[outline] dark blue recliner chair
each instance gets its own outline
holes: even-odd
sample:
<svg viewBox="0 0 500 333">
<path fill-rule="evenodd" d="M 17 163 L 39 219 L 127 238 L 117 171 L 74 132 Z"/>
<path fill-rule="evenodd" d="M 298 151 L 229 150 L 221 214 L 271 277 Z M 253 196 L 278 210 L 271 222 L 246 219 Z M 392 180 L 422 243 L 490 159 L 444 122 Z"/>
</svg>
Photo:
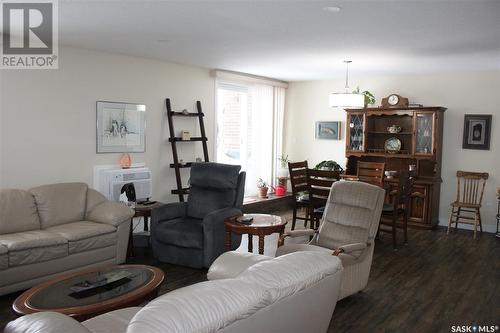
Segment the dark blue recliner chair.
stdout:
<svg viewBox="0 0 500 333">
<path fill-rule="evenodd" d="M 198 268 L 208 268 L 217 257 L 225 251 L 225 231 L 224 220 L 229 217 L 242 214 L 242 210 L 245 182 L 245 172 L 240 172 L 241 166 L 212 163 L 196 163 L 191 166 L 190 185 L 190 192 L 187 202 L 172 203 L 164 205 L 152 211 L 151 222 L 151 239 L 154 258 L 162 262 Z M 232 249 L 236 249 L 241 241 L 241 236 L 232 234 Z"/>
</svg>

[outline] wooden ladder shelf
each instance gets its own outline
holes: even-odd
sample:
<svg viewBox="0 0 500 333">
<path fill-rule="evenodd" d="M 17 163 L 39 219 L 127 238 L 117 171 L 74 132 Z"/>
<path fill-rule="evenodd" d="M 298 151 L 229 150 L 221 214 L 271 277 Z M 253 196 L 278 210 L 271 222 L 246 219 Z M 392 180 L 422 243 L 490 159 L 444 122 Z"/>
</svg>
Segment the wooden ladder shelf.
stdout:
<svg viewBox="0 0 500 333">
<path fill-rule="evenodd" d="M 192 166 L 193 162 L 189 162 L 181 164 L 179 162 L 177 147 L 177 143 L 196 142 L 201 142 L 203 147 L 204 161 L 209 163 L 209 159 L 207 143 L 207 138 L 204 125 L 204 115 L 202 111 L 201 103 L 200 101 L 196 101 L 197 113 L 188 113 L 172 111 L 170 100 L 168 97 L 166 103 L 168 122 L 170 135 L 169 142 L 171 143 L 173 156 L 173 163 L 169 164 L 171 168 L 174 168 L 176 177 L 177 189 L 172 190 L 171 193 L 178 195 L 180 203 L 184 201 L 184 195 L 186 195 L 190 192 L 188 187 L 183 187 L 180 169 L 184 168 L 188 168 Z M 183 140 L 182 137 L 176 136 L 173 121 L 173 117 L 198 117 L 201 137 L 192 137 L 188 140 Z"/>
</svg>

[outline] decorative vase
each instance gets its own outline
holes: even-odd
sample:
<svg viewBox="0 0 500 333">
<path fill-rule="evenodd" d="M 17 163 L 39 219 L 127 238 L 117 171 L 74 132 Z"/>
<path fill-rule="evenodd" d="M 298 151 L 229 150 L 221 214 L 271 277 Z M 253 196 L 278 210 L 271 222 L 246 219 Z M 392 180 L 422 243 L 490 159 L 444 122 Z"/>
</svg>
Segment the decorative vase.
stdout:
<svg viewBox="0 0 500 333">
<path fill-rule="evenodd" d="M 127 153 L 123 153 L 120 158 L 119 162 L 120 166 L 124 169 L 130 168 L 132 163 L 130 155 Z"/>
<path fill-rule="evenodd" d="M 288 168 L 287 168 L 282 167 L 277 170 L 277 177 L 280 178 L 288 178 L 289 176 L 289 172 Z"/>
<path fill-rule="evenodd" d="M 259 187 L 261 188 L 257 188 L 259 198 L 266 198 L 268 197 L 267 193 L 268 195 L 268 187 Z"/>
</svg>

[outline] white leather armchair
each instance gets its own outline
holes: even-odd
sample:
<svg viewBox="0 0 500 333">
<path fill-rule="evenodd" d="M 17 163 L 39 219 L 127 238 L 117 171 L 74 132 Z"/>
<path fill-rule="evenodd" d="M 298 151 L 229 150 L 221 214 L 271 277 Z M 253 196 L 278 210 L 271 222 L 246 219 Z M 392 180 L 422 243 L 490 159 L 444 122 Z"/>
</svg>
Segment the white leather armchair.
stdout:
<svg viewBox="0 0 500 333">
<path fill-rule="evenodd" d="M 361 182 L 345 181 L 333 183 L 318 232 L 311 230 L 295 230 L 284 234 L 280 240 L 276 256 L 298 251 L 312 251 L 329 252 L 333 255 L 338 256 L 342 262 L 344 270 L 339 297 L 341 299 L 360 291 L 366 287 L 370 271 L 374 248 L 374 240 L 378 227 L 385 195 L 385 191 L 380 187 Z M 294 238 L 304 236 L 314 236 L 308 244 L 284 244 L 287 237 Z"/>
</svg>

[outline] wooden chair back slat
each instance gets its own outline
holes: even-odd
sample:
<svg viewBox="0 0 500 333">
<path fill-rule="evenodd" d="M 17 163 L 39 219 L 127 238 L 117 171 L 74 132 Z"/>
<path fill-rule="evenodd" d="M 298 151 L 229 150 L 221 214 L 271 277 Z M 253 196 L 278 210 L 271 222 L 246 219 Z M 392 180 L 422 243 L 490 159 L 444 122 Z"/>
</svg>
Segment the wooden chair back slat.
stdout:
<svg viewBox="0 0 500 333">
<path fill-rule="evenodd" d="M 301 162 L 290 162 L 288 163 L 290 179 L 292 192 L 295 198 L 296 198 L 299 192 L 308 191 L 308 185 L 307 172 L 308 164 L 306 160 Z"/>
<path fill-rule="evenodd" d="M 358 161 L 357 170 L 357 175 L 360 181 L 372 184 L 379 186 L 383 186 L 384 173 L 385 169 L 385 163 L 374 162 L 370 162 Z"/>
<path fill-rule="evenodd" d="M 325 206 L 329 195 L 330 190 L 334 182 L 340 179 L 340 171 L 323 170 L 309 169 L 307 171 L 308 176 L 309 190 L 309 197 L 311 204 L 312 208 L 317 208 Z"/>
<path fill-rule="evenodd" d="M 481 205 L 485 187 L 489 174 L 481 172 L 457 171 L 456 175 L 457 177 L 457 202 L 472 205 Z"/>
</svg>

